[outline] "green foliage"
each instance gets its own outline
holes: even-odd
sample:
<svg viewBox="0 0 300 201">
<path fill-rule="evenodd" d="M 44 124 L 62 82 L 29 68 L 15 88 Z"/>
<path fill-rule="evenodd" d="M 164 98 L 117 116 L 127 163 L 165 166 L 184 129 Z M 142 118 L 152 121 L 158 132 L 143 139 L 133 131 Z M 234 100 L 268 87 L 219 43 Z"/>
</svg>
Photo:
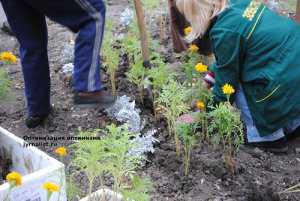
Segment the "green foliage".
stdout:
<svg viewBox="0 0 300 201">
<path fill-rule="evenodd" d="M 0 98 L 4 98 L 6 96 L 10 89 L 11 83 L 10 79 L 9 79 L 6 71 L 2 69 L 0 69 Z"/>
<path fill-rule="evenodd" d="M 243 126 L 241 121 L 239 112 L 232 106 L 230 105 L 229 101 L 218 104 L 214 109 L 214 110 L 209 113 L 210 119 L 211 117 L 211 122 L 209 126 L 209 131 L 212 137 L 211 140 L 214 145 L 218 145 L 222 143 L 224 150 L 224 157 L 225 163 L 227 167 L 233 175 L 235 172 L 235 164 L 233 159 L 234 153 L 238 150 L 240 145 L 244 143 L 243 132 Z"/>
<path fill-rule="evenodd" d="M 82 140 L 72 146 L 75 148 L 75 157 L 72 162 L 72 166 L 73 165 L 80 168 L 87 176 L 90 184 L 89 191 L 89 195 L 91 195 L 93 185 L 95 178 L 100 178 L 100 182 L 102 187 L 103 187 L 104 174 L 110 174 L 114 179 L 114 192 L 122 192 L 126 186 L 126 183 L 124 183 L 124 178 L 132 178 L 136 175 L 135 171 L 138 167 L 144 158 L 135 156 L 132 156 L 128 154 L 130 150 L 136 146 L 132 140 L 132 138 L 136 136 L 136 134 L 129 132 L 127 126 L 122 126 L 118 127 L 114 125 L 108 125 L 104 131 L 104 136 L 100 140 L 90 141 L 86 140 Z M 94 137 L 98 135 L 99 129 L 94 131 L 86 132 L 80 132 L 78 137 Z"/>
<path fill-rule="evenodd" d="M 209 128 L 210 132 L 212 136 L 212 140 L 213 144 L 218 144 L 222 143 L 224 147 L 225 148 L 236 149 L 240 148 L 239 147 L 243 142 L 243 129 L 242 131 L 243 126 L 241 121 L 239 112 L 232 106 L 231 106 L 229 102 L 223 102 L 225 103 L 221 103 L 214 108 L 209 114 L 211 118 L 211 122 Z"/>
<path fill-rule="evenodd" d="M 150 198 L 149 193 L 152 189 L 152 184 L 151 180 L 147 178 L 145 179 L 141 179 L 141 178 L 137 176 L 133 176 L 131 179 L 131 186 L 133 186 L 129 189 L 126 189 L 122 190 L 122 194 L 126 201 L 150 201 Z"/>
<path fill-rule="evenodd" d="M 76 198 L 77 195 L 81 195 L 82 192 L 81 192 L 80 188 L 77 187 L 76 182 L 75 180 L 74 182 L 72 175 L 68 176 L 67 176 L 66 180 L 67 180 L 66 190 L 67 196 L 67 200 L 71 200 L 70 201 Z"/>
<path fill-rule="evenodd" d="M 142 0 L 143 5 L 144 9 L 149 10 L 153 10 L 159 7 L 160 6 L 162 1 L 160 0 Z"/>
<path fill-rule="evenodd" d="M 188 111 L 188 107 L 186 103 L 185 104 L 186 92 L 186 88 L 182 85 L 174 80 L 170 80 L 169 82 L 162 87 L 162 92 L 159 96 L 158 99 L 158 103 L 162 106 L 164 107 L 165 111 L 164 115 L 167 120 L 168 124 L 169 133 L 171 134 L 173 133 L 175 138 L 177 154 L 179 154 L 180 150 L 179 143 L 178 135 L 176 133 L 175 124 L 176 126 L 176 121 L 180 115 Z"/>
<path fill-rule="evenodd" d="M 196 130 L 197 126 L 196 124 L 178 123 L 176 126 L 176 133 L 178 133 L 179 138 L 181 141 L 183 145 L 184 153 L 184 159 L 185 173 L 186 177 L 188 174 L 190 163 L 191 152 L 197 141 L 196 140 Z"/>
<path fill-rule="evenodd" d="M 79 168 L 79 171 L 83 171 L 86 175 L 89 181 L 89 195 L 91 195 L 94 181 L 97 177 L 102 176 L 108 169 L 108 167 L 102 164 L 108 163 L 107 162 L 107 154 L 103 147 L 105 147 L 103 145 L 104 141 L 100 140 L 96 141 L 81 140 L 72 146 L 75 150 L 75 156 L 71 163 L 73 165 Z M 96 130 L 94 131 L 80 132 L 78 136 L 80 138 L 92 137 L 96 137 L 99 131 L 100 130 Z M 102 184 L 102 179 L 101 182 Z"/>
<path fill-rule="evenodd" d="M 152 61 L 152 65 L 155 66 L 148 71 L 148 76 L 151 81 L 151 84 L 154 90 L 158 92 L 159 91 L 161 90 L 163 86 L 167 84 L 167 83 L 173 76 L 173 75 L 167 67 L 167 64 L 162 61 L 160 57 L 158 57 L 158 58 Z"/>
<path fill-rule="evenodd" d="M 121 41 L 122 45 L 122 47 L 127 54 L 128 58 L 130 63 L 134 63 L 134 62 L 136 59 L 136 57 L 140 57 L 141 55 L 139 36 L 139 30 L 137 26 L 137 22 L 135 21 L 129 25 L 129 26 L 127 34 L 124 37 Z"/>
<path fill-rule="evenodd" d="M 147 80 L 144 78 L 146 78 L 147 70 L 143 65 L 143 61 L 141 57 L 137 58 L 131 68 L 126 74 L 127 77 L 130 82 L 134 84 L 138 87 L 140 98 L 140 100 L 143 104 L 144 94 L 144 90 Z"/>
<path fill-rule="evenodd" d="M 190 102 L 195 101 L 193 100 L 203 101 L 204 103 L 209 102 L 212 100 L 212 91 L 205 86 L 202 79 L 197 79 L 188 90 L 187 93 L 187 100 Z"/>
<path fill-rule="evenodd" d="M 116 71 L 118 68 L 120 60 L 120 50 L 114 47 L 116 43 L 113 38 L 114 38 L 113 35 L 114 25 L 112 21 L 108 21 L 106 24 L 105 36 L 104 38 L 102 50 L 102 56 L 104 61 L 104 65 L 106 66 L 108 74 L 110 75 L 110 78 L 113 95 L 116 95 L 116 82 L 115 77 Z"/>
<path fill-rule="evenodd" d="M 189 53 L 189 54 L 185 56 L 184 60 L 183 69 L 184 67 L 185 77 L 188 83 L 192 83 L 194 78 L 195 78 L 199 77 L 199 73 L 195 71 L 195 65 L 200 62 L 200 58 L 199 54 L 193 53 Z"/>
</svg>

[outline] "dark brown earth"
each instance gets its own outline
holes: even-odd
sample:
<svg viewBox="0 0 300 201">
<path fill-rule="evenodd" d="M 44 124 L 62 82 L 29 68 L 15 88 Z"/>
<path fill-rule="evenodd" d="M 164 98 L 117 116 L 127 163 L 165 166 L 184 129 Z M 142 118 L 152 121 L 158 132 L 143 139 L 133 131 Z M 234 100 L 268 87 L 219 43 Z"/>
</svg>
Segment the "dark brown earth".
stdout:
<svg viewBox="0 0 300 201">
<path fill-rule="evenodd" d="M 156 152 L 149 156 L 149 162 L 140 171 L 141 175 L 150 177 L 153 181 L 154 189 L 151 195 L 152 201 L 300 201 L 300 194 L 277 194 L 289 187 L 300 183 L 300 139 L 290 142 L 290 149 L 288 154 L 276 155 L 259 150 L 242 147 L 236 157 L 237 174 L 233 176 L 228 173 L 223 162 L 222 150 L 214 149 L 207 144 L 199 143 L 192 154 L 190 175 L 187 177 L 183 176 L 183 169 L 182 160 L 176 156 L 173 142 L 166 132 L 166 124 L 162 121 L 155 122 L 150 110 L 142 106 L 142 117 L 148 120 L 147 128 L 155 127 L 159 129 L 157 137 L 161 141 L 156 147 Z M 65 86 L 58 72 L 62 66 L 61 53 L 63 46 L 73 39 L 74 35 L 64 28 L 52 22 L 49 22 L 49 53 L 51 68 L 52 89 L 51 94 L 54 110 L 49 121 L 45 126 L 30 130 L 25 127 L 24 122 L 26 114 L 23 92 L 23 82 L 20 64 L 6 66 L 13 83 L 12 90 L 8 97 L 0 102 L 0 125 L 20 137 L 45 135 L 54 137 L 67 136 L 73 136 L 80 130 L 86 130 L 104 127 L 110 121 L 97 107 L 81 108 L 73 106 L 71 89 Z M 126 61 L 122 63 L 118 75 L 118 87 L 119 95 L 126 94 L 134 98 L 135 90 L 126 80 L 124 74 L 127 68 Z M 0 32 L 0 51 L 7 50 L 16 52 L 18 46 L 14 38 Z M 111 0 L 109 10 L 113 11 L 112 16 L 115 20 L 128 2 L 123 0 L 116 2 Z M 39 147 L 54 158 L 53 150 L 58 146 L 69 146 L 72 141 L 48 141 L 57 144 L 55 146 Z M 166 56 L 166 60 L 172 63 L 177 60 L 170 54 L 171 50 L 169 46 L 161 48 L 160 52 Z M 86 178 L 82 175 L 75 178 L 83 191 L 87 189 Z M 73 170 L 68 165 L 73 153 L 71 149 L 69 155 L 65 161 L 68 173 Z M 103 73 L 104 84 L 108 82 L 108 77 Z M 0 156 L 0 171 L 3 163 Z"/>
</svg>

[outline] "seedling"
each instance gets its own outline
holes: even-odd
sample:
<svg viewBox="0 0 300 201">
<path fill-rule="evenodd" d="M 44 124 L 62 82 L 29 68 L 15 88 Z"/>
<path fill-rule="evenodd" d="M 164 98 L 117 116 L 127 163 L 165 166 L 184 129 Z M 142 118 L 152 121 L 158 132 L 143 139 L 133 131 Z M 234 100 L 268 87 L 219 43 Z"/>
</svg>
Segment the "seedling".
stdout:
<svg viewBox="0 0 300 201">
<path fill-rule="evenodd" d="M 175 129 L 176 121 L 180 115 L 188 111 L 188 107 L 186 103 L 185 102 L 186 92 L 186 88 L 182 85 L 174 80 L 170 80 L 169 82 L 162 87 L 162 92 L 159 97 L 158 99 L 158 103 L 164 107 L 165 111 L 164 115 L 167 120 L 168 126 L 169 134 L 174 136 L 176 145 L 176 151 L 179 157 L 180 151 L 180 144 L 178 136 Z"/>
<path fill-rule="evenodd" d="M 130 24 L 129 29 L 126 35 L 122 40 L 121 43 L 122 43 L 122 47 L 125 51 L 127 55 L 129 62 L 130 63 L 134 63 L 134 62 L 136 59 L 136 57 L 140 57 L 141 55 L 140 45 L 139 36 L 139 32 L 136 21 L 134 21 L 134 22 Z"/>
<path fill-rule="evenodd" d="M 6 96 L 9 91 L 11 84 L 11 82 L 8 77 L 7 72 L 1 69 L 0 70 L 0 98 L 2 98 Z"/>
<path fill-rule="evenodd" d="M 224 152 L 225 162 L 231 173 L 235 173 L 235 167 L 233 158 L 234 154 L 239 148 L 240 145 L 243 144 L 243 127 L 242 123 L 240 119 L 240 115 L 236 109 L 232 106 L 231 106 L 229 102 L 224 102 L 216 106 L 209 114 L 209 116 L 212 120 L 209 126 L 209 130 L 211 137 L 213 145 L 218 145 L 221 143 L 223 146 Z"/>
<path fill-rule="evenodd" d="M 120 51 L 116 48 L 114 47 L 116 42 L 113 39 L 113 27 L 114 27 L 113 23 L 109 21 L 106 26 L 105 39 L 103 43 L 102 54 L 104 61 L 105 66 L 106 64 L 108 74 L 110 75 L 110 78 L 112 90 L 113 95 L 116 96 L 116 71 L 118 68 L 118 67 L 120 60 Z"/>
<path fill-rule="evenodd" d="M 191 124 L 179 122 L 176 126 L 176 133 L 178 133 L 178 135 L 183 145 L 184 154 L 184 158 L 185 176 L 187 176 L 189 171 L 190 161 L 191 154 L 192 150 L 196 143 L 196 138 L 195 134 L 197 126 L 196 124 L 191 123 Z"/>
<path fill-rule="evenodd" d="M 172 79 L 173 75 L 167 67 L 167 65 L 162 61 L 161 57 L 156 57 L 158 58 L 151 62 L 155 67 L 151 68 L 148 72 L 148 77 L 151 83 L 153 96 L 153 110 L 156 111 L 157 97 L 158 99 L 159 94 L 161 91 L 163 86 L 167 84 L 170 79 Z M 155 111 L 155 115 L 156 117 L 156 113 Z"/>
<path fill-rule="evenodd" d="M 103 163 L 107 163 L 107 154 L 104 149 L 104 141 L 100 140 L 95 141 L 81 140 L 72 146 L 75 150 L 75 156 L 71 163 L 74 166 L 78 167 L 80 171 L 84 172 L 88 179 L 89 183 L 89 196 L 91 196 L 94 182 L 97 177 L 100 178 L 100 185 L 103 186 L 102 176 L 108 169 L 108 167 Z M 84 132 L 80 132 L 78 136 L 78 138 L 83 138 L 81 139 L 92 137 L 96 137 L 98 134 L 99 130 L 95 130 L 95 131 Z"/>
<path fill-rule="evenodd" d="M 144 98 L 144 90 L 146 83 L 146 78 L 147 70 L 143 65 L 143 61 L 141 57 L 137 58 L 135 62 L 132 66 L 130 70 L 126 74 L 129 81 L 134 84 L 138 87 L 139 95 L 141 103 L 143 104 Z"/>
<path fill-rule="evenodd" d="M 126 201 L 150 201 L 150 198 L 149 193 L 152 189 L 152 185 L 151 180 L 147 178 L 145 179 L 143 179 L 138 176 L 132 176 L 131 181 L 131 188 L 130 186 L 127 190 L 125 187 L 123 191 L 122 189 L 122 194 Z"/>
<path fill-rule="evenodd" d="M 197 109 L 201 111 L 200 112 L 198 115 L 198 121 L 201 123 L 202 135 L 201 134 L 203 140 L 208 140 L 209 136 L 208 131 L 208 117 L 206 109 L 206 104 L 212 101 L 212 94 L 211 90 L 204 86 L 203 81 L 200 79 L 199 79 L 189 88 L 187 98 L 189 103 L 194 104 Z"/>
<path fill-rule="evenodd" d="M 187 82 L 191 85 L 192 85 L 193 81 L 194 78 L 198 78 L 199 77 L 197 71 L 195 70 L 195 66 L 198 62 L 200 60 L 200 56 L 196 53 L 188 53 L 184 58 L 184 62 L 183 66 Z"/>
<path fill-rule="evenodd" d="M 138 177 L 135 171 L 138 167 L 144 158 L 130 155 L 128 154 L 130 150 L 136 146 L 132 139 L 137 135 L 128 131 L 127 126 L 116 127 L 114 124 L 106 127 L 104 135 L 101 139 L 94 141 L 80 141 L 74 145 L 76 149 L 75 154 L 75 159 L 73 160 L 73 164 L 78 167 L 84 172 L 85 172 L 89 180 L 90 185 L 89 190 L 89 198 L 91 199 L 92 188 L 95 178 L 100 178 L 101 187 L 103 188 L 103 176 L 105 173 L 111 175 L 114 179 L 113 191 L 117 193 L 123 192 L 135 192 L 134 195 L 138 193 L 145 194 L 148 190 L 141 190 L 135 191 L 134 186 L 128 186 L 128 183 L 131 183 L 133 178 Z M 81 132 L 79 137 L 94 137 L 98 136 L 99 130 L 89 132 Z"/>
</svg>

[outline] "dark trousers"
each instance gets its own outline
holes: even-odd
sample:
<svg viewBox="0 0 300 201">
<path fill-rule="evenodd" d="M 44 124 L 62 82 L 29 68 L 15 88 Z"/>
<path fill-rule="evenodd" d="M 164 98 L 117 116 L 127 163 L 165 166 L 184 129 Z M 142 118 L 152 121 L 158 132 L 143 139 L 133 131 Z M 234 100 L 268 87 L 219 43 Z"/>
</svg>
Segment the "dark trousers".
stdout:
<svg viewBox="0 0 300 201">
<path fill-rule="evenodd" d="M 49 17 L 52 20 L 61 24 L 78 33 L 75 46 L 74 77 L 74 90 L 78 92 L 91 92 L 101 90 L 100 71 L 100 60 L 99 55 L 102 42 L 105 20 L 105 3 L 101 0 L 0 0 L 1 1 L 9 23 L 20 44 L 20 54 L 25 84 L 25 92 L 27 103 L 28 112 L 30 116 L 38 116 L 47 115 L 50 111 L 50 77 L 47 50 L 47 40 L 48 40 L 45 16 Z"/>
</svg>

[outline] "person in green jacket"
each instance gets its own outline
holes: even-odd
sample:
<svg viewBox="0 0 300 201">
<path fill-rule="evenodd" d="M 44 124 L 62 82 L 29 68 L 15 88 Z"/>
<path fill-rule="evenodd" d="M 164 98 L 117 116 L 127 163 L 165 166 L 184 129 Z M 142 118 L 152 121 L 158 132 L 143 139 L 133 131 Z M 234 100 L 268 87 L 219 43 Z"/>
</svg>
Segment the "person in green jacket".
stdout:
<svg viewBox="0 0 300 201">
<path fill-rule="evenodd" d="M 283 152 L 287 151 L 287 137 L 292 137 L 300 133 L 300 91 L 298 90 L 300 86 L 300 26 L 292 20 L 277 14 L 271 10 L 260 0 L 176 0 L 176 5 L 178 9 L 185 17 L 192 27 L 192 31 L 186 38 L 187 42 L 192 42 L 198 38 L 202 38 L 208 35 L 212 50 L 215 56 L 216 60 L 215 64 L 211 66 L 210 70 L 214 72 L 215 78 L 215 83 L 213 88 L 214 100 L 215 103 L 226 101 L 226 97 L 222 92 L 222 86 L 227 83 L 232 85 L 236 90 L 233 100 L 241 111 L 242 119 L 246 126 L 247 130 L 247 144 L 266 148 L 270 151 L 275 152 Z"/>
</svg>

